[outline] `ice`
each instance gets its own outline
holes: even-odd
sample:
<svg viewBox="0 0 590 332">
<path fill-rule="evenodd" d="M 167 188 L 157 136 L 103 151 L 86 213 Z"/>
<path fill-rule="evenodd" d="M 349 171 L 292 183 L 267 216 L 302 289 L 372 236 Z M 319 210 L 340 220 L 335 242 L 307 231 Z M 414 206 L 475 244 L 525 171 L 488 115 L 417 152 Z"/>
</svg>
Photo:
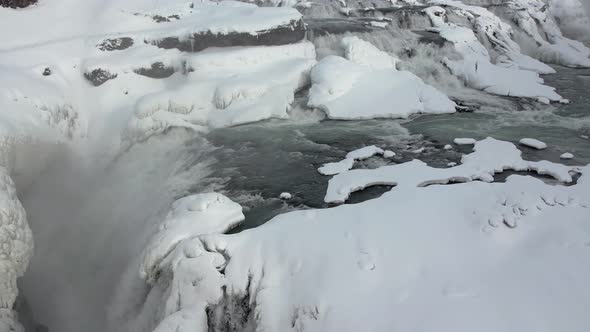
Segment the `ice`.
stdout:
<svg viewBox="0 0 590 332">
<path fill-rule="evenodd" d="M 451 150 L 453 149 L 452 145 L 448 144 L 447 144 L 442 148 L 445 150 Z"/>
<path fill-rule="evenodd" d="M 471 29 L 443 21 L 447 11 L 441 7 L 435 6 L 425 9 L 434 27 L 434 31 L 438 32 L 442 38 L 454 44 L 456 51 L 462 55 L 463 60 L 455 60 L 445 59 L 444 63 L 450 69 L 452 73 L 461 78 L 470 86 L 490 93 L 507 96 L 533 98 L 541 97 L 553 101 L 559 101 L 563 98 L 556 93 L 554 88 L 545 85 L 537 72 L 515 68 L 500 66 L 492 63 L 489 53 L 477 38 Z"/>
<path fill-rule="evenodd" d="M 476 143 L 477 142 L 475 139 L 471 138 L 455 138 L 453 142 L 458 145 L 472 145 Z"/>
<path fill-rule="evenodd" d="M 424 186 L 402 185 L 378 198 L 352 205 L 291 212 L 277 216 L 261 227 L 234 235 L 195 235 L 177 246 L 157 268 L 168 277 L 139 291 L 148 298 L 161 297 L 154 308 L 144 306 L 137 317 L 150 317 L 149 312 L 159 312 L 156 331 L 204 331 L 230 325 L 239 330 L 250 328 L 255 330 L 286 331 L 294 328 L 307 331 L 365 331 L 410 330 L 418 324 L 425 330 L 494 331 L 509 329 L 527 330 L 542 326 L 542 331 L 554 331 L 566 327 L 568 331 L 585 331 L 590 321 L 585 309 L 590 302 L 590 295 L 579 291 L 590 275 L 590 268 L 583 264 L 588 255 L 589 166 L 577 169 L 582 175 L 576 184 L 569 186 L 554 186 L 529 176 L 510 176 L 505 183 L 472 182 L 457 184 Z M 487 139 L 476 143 L 476 152 L 463 162 L 482 167 L 498 158 L 505 162 L 522 163 L 517 149 L 510 143 Z M 407 184 L 416 184 L 415 179 L 432 178 L 433 169 L 417 165 L 422 162 L 413 161 L 398 165 L 408 171 L 398 173 L 399 179 L 412 178 Z M 438 313 L 424 316 L 425 305 Z M 563 282 L 564 272 L 569 282 Z M 132 323 L 126 330 L 134 330 Z"/>
<path fill-rule="evenodd" d="M 524 138 L 519 141 L 520 144 L 533 148 L 540 150 L 547 148 L 547 144 L 537 139 L 531 138 Z"/>
<path fill-rule="evenodd" d="M 445 184 L 451 182 L 469 182 L 477 180 L 492 183 L 494 174 L 507 170 L 522 171 L 533 171 L 539 174 L 551 176 L 561 182 L 568 183 L 572 181 L 570 173 L 577 168 L 544 161 L 535 162 L 522 160 L 521 153 L 514 144 L 496 140 L 492 138 L 488 138 L 475 143 L 473 153 L 462 156 L 461 165 L 449 168 L 434 168 L 417 159 L 407 163 L 385 166 L 375 169 L 359 169 L 342 172 L 330 179 L 326 195 L 324 199 L 326 203 L 344 203 L 351 193 L 375 185 L 389 185 L 398 188 L 407 186 L 414 187 L 423 187 L 435 184 Z"/>
<path fill-rule="evenodd" d="M 560 157 L 562 159 L 573 159 L 574 157 L 575 156 L 571 153 L 566 152 L 566 153 L 561 154 Z"/>
<path fill-rule="evenodd" d="M 18 199 L 15 186 L 5 167 L 0 166 L 0 309 L 12 309 L 16 299 L 18 292 L 16 281 L 18 277 L 22 277 L 25 272 L 33 252 L 33 237 L 26 218 L 26 213 L 21 203 Z"/>
<path fill-rule="evenodd" d="M 347 38 L 343 39 L 342 44 L 346 58 L 335 56 L 328 56 L 322 59 L 312 70 L 311 75 L 312 85 L 309 95 L 308 106 L 323 110 L 329 118 L 346 120 L 357 119 L 384 118 L 405 118 L 414 113 L 450 113 L 455 112 L 455 104 L 447 96 L 425 83 L 411 72 L 395 70 L 395 59 L 368 43 L 357 38 Z"/>
</svg>

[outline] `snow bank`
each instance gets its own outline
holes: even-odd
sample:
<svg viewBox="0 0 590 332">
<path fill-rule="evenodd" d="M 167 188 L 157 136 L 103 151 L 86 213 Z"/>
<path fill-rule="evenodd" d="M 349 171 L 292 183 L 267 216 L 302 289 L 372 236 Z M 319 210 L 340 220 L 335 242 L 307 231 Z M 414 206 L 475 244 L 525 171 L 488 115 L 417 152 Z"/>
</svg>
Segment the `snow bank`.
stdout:
<svg viewBox="0 0 590 332">
<path fill-rule="evenodd" d="M 405 118 L 414 113 L 451 113 L 455 111 L 455 104 L 445 95 L 423 81 L 412 73 L 395 69 L 396 60 L 386 53 L 379 50 L 371 44 L 356 37 L 345 37 L 342 41 L 346 59 L 338 56 L 328 56 L 321 60 L 313 69 L 311 73 L 312 86 L 310 90 L 308 106 L 323 110 L 329 118 L 338 119 Z"/>
<path fill-rule="evenodd" d="M 545 85 L 537 72 L 496 65 L 492 63 L 488 51 L 477 38 L 471 29 L 451 23 L 447 23 L 443 20 L 446 12 L 442 7 L 434 6 L 424 10 L 430 18 L 435 30 L 446 40 L 454 44 L 456 51 L 462 55 L 462 60 L 443 59 L 445 64 L 453 74 L 461 78 L 470 86 L 494 94 L 517 97 L 536 98 L 543 97 L 553 101 L 558 101 L 563 98 L 556 93 L 554 88 Z"/>
<path fill-rule="evenodd" d="M 475 143 L 474 152 L 462 157 L 462 164 L 454 167 L 441 169 L 431 167 L 418 159 L 407 163 L 385 166 L 375 169 L 360 169 L 343 172 L 333 177 L 329 182 L 327 192 L 324 200 L 328 203 L 342 203 L 346 201 L 351 193 L 375 185 L 391 185 L 397 188 L 406 186 L 423 187 L 435 184 L 445 184 L 451 182 L 468 182 L 476 180 L 492 183 L 494 174 L 505 170 L 524 171 L 533 171 L 539 174 L 549 175 L 562 182 L 568 183 L 572 181 L 570 173 L 577 168 L 544 161 L 535 162 L 522 160 L 521 153 L 513 143 L 498 141 L 491 137 Z"/>
<path fill-rule="evenodd" d="M 590 193 L 589 166 L 579 169 L 582 175 L 574 186 L 553 186 L 528 176 L 510 176 L 505 183 L 474 182 L 441 186 L 416 187 L 416 179 L 438 179 L 430 168 L 416 167 L 416 161 L 399 165 L 408 170 L 399 179 L 411 174 L 412 181 L 378 198 L 361 203 L 320 210 L 303 210 L 280 215 L 261 227 L 233 235 L 196 236 L 178 244 L 157 267 L 161 276 L 157 284 L 148 286 L 147 298 L 159 298 L 157 311 L 161 314 L 155 332 L 207 331 L 229 326 L 236 330 L 372 331 L 409 330 L 418 325 L 427 330 L 476 330 L 484 332 L 511 329 L 553 331 L 567 327 L 568 331 L 583 332 L 590 323 L 585 309 L 590 303 L 590 296 L 582 291 L 590 274 L 590 267 L 580 263 L 588 259 L 588 214 Z M 488 139 L 479 142 L 474 153 L 463 162 L 484 165 L 491 169 L 509 163 L 522 163 L 517 150 L 509 143 Z M 425 310 L 436 314 L 424 315 Z"/>
<path fill-rule="evenodd" d="M 315 64 L 315 51 L 312 43 L 305 42 L 291 45 L 216 49 L 199 53 L 185 58 L 186 65 L 191 69 L 180 85 L 141 97 L 135 106 L 135 116 L 131 121 L 125 136 L 132 140 L 140 140 L 163 131 L 172 126 L 201 130 L 211 127 L 215 128 L 231 126 L 273 118 L 286 118 L 296 91 L 308 84 L 310 68 Z"/>
<path fill-rule="evenodd" d="M 151 40 L 174 36 L 182 40 L 196 33 L 226 34 L 237 33 L 258 34 L 276 27 L 287 26 L 301 19 L 301 14 L 293 8 L 271 8 L 259 7 L 254 4 L 235 1 L 211 1 L 205 0 L 190 2 L 182 0 L 173 0 L 162 2 L 137 0 L 119 1 L 108 3 L 101 1 L 94 1 L 82 3 L 72 0 L 66 0 L 55 3 L 45 3 L 22 11 L 0 10 L 0 20 L 8 26 L 16 26 L 27 27 L 13 31 L 3 30 L 0 34 L 0 39 L 7 42 L 1 47 L 12 48 L 51 41 L 59 41 L 90 36 L 102 36 L 128 34 L 143 42 L 144 39 Z M 40 20 L 52 21 L 52 29 L 37 29 Z M 77 12 L 78 16 L 61 19 L 64 12 Z M 40 15 L 47 15 L 41 19 Z"/>
</svg>

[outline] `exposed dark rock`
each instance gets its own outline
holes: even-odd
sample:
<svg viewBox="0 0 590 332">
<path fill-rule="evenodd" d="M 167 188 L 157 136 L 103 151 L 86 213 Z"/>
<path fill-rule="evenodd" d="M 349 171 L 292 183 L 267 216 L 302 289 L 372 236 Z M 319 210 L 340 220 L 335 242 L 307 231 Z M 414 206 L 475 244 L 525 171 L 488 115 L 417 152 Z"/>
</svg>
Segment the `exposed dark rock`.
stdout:
<svg viewBox="0 0 590 332">
<path fill-rule="evenodd" d="M 206 310 L 207 316 L 208 332 L 251 332 L 255 331 L 255 320 L 254 315 L 256 304 L 254 300 L 251 304 L 251 295 L 249 292 L 252 279 L 252 276 L 249 276 L 245 294 L 228 294 L 227 290 L 224 285 L 223 291 L 224 295 L 220 302 L 214 305 L 209 306 Z"/>
<path fill-rule="evenodd" d="M 117 77 L 117 73 L 110 73 L 109 71 L 99 68 L 97 69 L 92 70 L 94 71 L 84 73 L 85 78 L 91 82 L 94 86 L 99 86 L 111 79 L 113 79 Z"/>
<path fill-rule="evenodd" d="M 97 45 L 97 48 L 102 51 L 107 51 L 122 50 L 126 49 L 130 47 L 134 44 L 134 40 L 132 38 L 128 37 L 122 37 L 120 38 L 106 39 L 101 42 L 101 43 Z"/>
<path fill-rule="evenodd" d="M 134 70 L 135 73 L 144 76 L 158 79 L 165 78 L 169 77 L 174 74 L 175 70 L 173 67 L 169 67 L 165 66 L 162 62 L 156 62 L 151 65 L 151 68 L 142 68 Z"/>
<path fill-rule="evenodd" d="M 213 33 L 209 31 L 201 33 L 194 33 L 186 38 L 172 37 L 168 37 L 157 40 L 147 40 L 144 42 L 166 49 L 176 49 L 186 52 L 198 52 L 210 47 L 252 46 L 271 45 L 282 45 L 294 43 L 302 40 L 305 36 L 305 26 L 302 20 L 296 20 L 287 25 L 281 26 L 267 30 L 258 31 L 254 34 L 246 33 L 237 33 L 221 34 Z"/>
<path fill-rule="evenodd" d="M 176 15 L 172 15 L 166 16 L 156 15 L 152 16 L 152 18 L 155 22 L 160 23 L 165 22 L 169 22 L 173 19 L 178 20 L 180 19 L 180 16 L 175 14 Z"/>
<path fill-rule="evenodd" d="M 13 9 L 20 8 L 24 8 L 37 3 L 39 1 L 37 0 L 0 0 L 0 7 L 15 8 Z"/>
<path fill-rule="evenodd" d="M 472 103 L 470 103 L 459 100 L 454 99 L 453 101 L 456 103 L 456 107 L 455 107 L 457 112 L 472 112 L 477 111 L 480 107 L 480 105 Z"/>
<path fill-rule="evenodd" d="M 51 69 L 47 67 L 48 68 L 45 68 L 42 74 L 44 76 L 50 76 L 52 73 Z"/>
</svg>

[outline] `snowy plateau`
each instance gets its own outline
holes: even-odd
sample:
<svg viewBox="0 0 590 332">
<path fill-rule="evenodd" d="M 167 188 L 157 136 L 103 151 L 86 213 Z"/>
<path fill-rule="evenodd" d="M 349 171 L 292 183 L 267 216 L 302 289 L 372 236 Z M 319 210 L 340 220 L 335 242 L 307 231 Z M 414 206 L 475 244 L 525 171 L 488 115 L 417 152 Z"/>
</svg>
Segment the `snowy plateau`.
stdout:
<svg viewBox="0 0 590 332">
<path fill-rule="evenodd" d="M 590 0 L 120 0 L 0 0 L 0 332 L 180 332 L 505 331 L 588 332 L 590 323 Z"/>
</svg>

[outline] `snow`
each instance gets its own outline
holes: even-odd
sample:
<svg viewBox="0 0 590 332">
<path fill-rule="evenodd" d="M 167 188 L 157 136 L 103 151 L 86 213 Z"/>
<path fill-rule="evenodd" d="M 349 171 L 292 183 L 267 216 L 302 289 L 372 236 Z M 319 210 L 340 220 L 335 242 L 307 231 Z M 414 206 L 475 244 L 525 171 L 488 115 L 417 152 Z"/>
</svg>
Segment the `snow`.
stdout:
<svg viewBox="0 0 590 332">
<path fill-rule="evenodd" d="M 377 21 L 370 21 L 369 25 L 370 24 L 372 26 L 382 28 L 386 28 L 389 24 L 389 22 Z"/>
<path fill-rule="evenodd" d="M 346 157 L 347 159 L 362 160 L 370 158 L 370 157 L 384 153 L 384 150 L 373 145 L 369 146 L 367 146 L 347 153 Z"/>
<path fill-rule="evenodd" d="M 537 97 L 537 101 L 543 104 L 547 104 L 546 105 L 550 104 L 550 100 L 547 98 L 543 97 L 539 97 L 538 99 Z M 558 102 L 563 103 L 561 100 Z"/>
<path fill-rule="evenodd" d="M 386 158 L 392 158 L 397 155 L 396 154 L 396 153 L 390 150 L 385 150 L 383 153 L 383 157 Z"/>
<path fill-rule="evenodd" d="M 477 142 L 475 139 L 471 138 L 455 138 L 454 141 L 455 144 L 460 145 L 472 145 L 476 143 Z"/>
<path fill-rule="evenodd" d="M 328 163 L 323 165 L 322 167 L 318 168 L 318 172 L 323 175 L 333 175 L 341 173 L 350 169 L 354 166 L 355 160 L 363 160 L 379 154 L 384 154 L 384 150 L 373 145 L 371 145 L 349 152 L 343 160 L 336 162 Z"/>
<path fill-rule="evenodd" d="M 17 314 L 11 310 L 0 308 L 0 331 L 5 332 L 23 332 L 25 331 L 18 321 Z"/>
<path fill-rule="evenodd" d="M 12 309 L 18 294 L 17 282 L 17 278 L 23 276 L 33 252 L 33 241 L 32 234 L 27 222 L 25 211 L 17 196 L 16 188 L 5 167 L 0 166 L 0 279 L 0 309 Z"/>
<path fill-rule="evenodd" d="M 456 0 L 430 0 L 429 4 L 442 6 L 444 5 L 454 9 L 456 13 L 467 18 L 474 23 L 474 30 L 484 35 L 495 51 L 500 54 L 496 62 L 498 66 L 534 71 L 541 74 L 547 74 L 556 73 L 553 68 L 527 55 L 521 53 L 520 46 L 512 39 L 513 31 L 512 27 L 497 16 L 484 7 L 468 5 Z"/>
<path fill-rule="evenodd" d="M 421 148 L 420 148 L 410 151 L 415 154 L 419 154 L 425 151 L 425 148 L 423 147 Z"/>
<path fill-rule="evenodd" d="M 369 42 L 363 40 L 354 36 L 352 37 L 346 37 L 342 39 L 341 44 L 344 51 L 344 57 L 350 61 L 359 65 L 365 66 L 375 70 L 384 69 L 395 69 L 398 60 L 389 54 L 378 49 Z"/>
<path fill-rule="evenodd" d="M 296 91 L 307 84 L 311 68 L 315 63 L 315 50 L 311 43 L 303 42 L 297 44 L 274 46 L 247 47 L 210 50 L 185 58 L 186 63 L 193 71 L 188 73 L 182 84 L 174 88 L 167 87 L 163 90 L 140 97 L 135 106 L 135 116 L 130 121 L 126 135 L 132 140 L 139 140 L 164 131 L 171 126 L 182 127 L 202 131 L 206 129 L 231 126 L 273 118 L 286 118 Z"/>
<path fill-rule="evenodd" d="M 354 37 L 344 37 L 341 45 L 345 51 L 345 58 L 334 56 L 328 56 L 324 58 L 312 69 L 311 76 L 312 86 L 309 93 L 308 106 L 323 110 L 329 118 L 346 120 L 357 119 L 384 118 L 405 118 L 414 113 L 450 113 L 455 112 L 455 104 L 445 95 L 431 86 L 424 83 L 420 78 L 409 72 L 395 70 L 396 60 L 386 53 L 379 50 L 369 43 Z"/>
<path fill-rule="evenodd" d="M 445 57 L 444 62 L 453 74 L 461 78 L 470 86 L 493 94 L 516 97 L 537 98 L 541 97 L 554 101 L 559 101 L 563 98 L 556 93 L 554 88 L 545 85 L 537 72 L 493 64 L 487 50 L 481 43 L 471 29 L 451 23 L 445 23 L 444 18 L 446 11 L 442 7 L 435 6 L 424 9 L 434 26 L 433 30 L 439 33 L 442 38 L 454 44 L 456 51 L 463 56 L 463 60 L 451 60 Z"/>
<path fill-rule="evenodd" d="M 350 152 L 341 162 L 323 165 L 321 173 L 334 176 L 325 195 L 331 202 L 344 202 L 351 192 L 377 183 L 397 186 L 381 197 L 360 204 L 321 210 L 312 209 L 280 215 L 260 228 L 233 235 L 220 235 L 245 220 L 240 206 L 219 193 L 193 194 L 177 200 L 145 249 L 140 265 L 131 267 L 143 279 L 125 291 L 136 292 L 121 331 L 207 331 L 208 309 L 248 294 L 240 305 L 252 306 L 258 330 L 278 331 L 299 330 L 310 331 L 443 329 L 448 330 L 555 330 L 583 331 L 590 323 L 584 310 L 590 302 L 581 289 L 590 275 L 588 268 L 575 263 L 587 260 L 589 169 L 552 163 L 524 161 L 513 144 L 487 139 L 476 143 L 472 154 L 463 157 L 462 164 L 445 170 L 433 168 L 418 160 L 371 170 L 352 170 L 355 161 L 380 154 L 389 159 L 396 153 L 372 146 Z M 32 141 L 52 144 L 71 140 L 85 147 L 98 143 L 121 149 L 177 126 L 200 132 L 272 118 L 287 118 L 296 92 L 312 84 L 308 106 L 323 110 L 332 119 L 403 118 L 415 113 L 453 113 L 456 105 L 445 95 L 407 71 L 397 70 L 399 59 L 358 38 L 343 37 L 338 54 L 316 62 L 315 46 L 306 41 L 287 45 L 213 48 L 194 54 L 148 44 L 170 36 L 186 42 L 190 35 L 243 33 L 255 36 L 281 26 L 290 26 L 303 16 L 292 7 L 310 7 L 311 1 L 288 1 L 276 8 L 235 1 L 168 1 L 42 1 L 34 7 L 16 11 L 0 8 L 0 22 L 15 29 L 0 29 L 0 251 L 0 330 L 22 330 L 12 309 L 17 295 L 16 278 L 24 274 L 33 249 L 33 238 L 11 177 L 9 154 L 16 144 Z M 551 72 L 546 65 L 521 53 L 518 45 L 510 40 L 510 27 L 486 10 L 447 0 L 445 4 L 473 21 L 492 44 L 494 58 L 468 28 L 450 25 L 431 16 L 442 36 L 452 41 L 464 60 L 446 60 L 450 69 L 470 85 L 492 93 L 564 102 L 537 74 Z M 560 34 L 558 23 L 570 35 L 585 23 L 584 18 L 568 21 L 576 9 L 575 0 L 548 2 L 558 22 L 542 10 L 541 0 L 514 0 L 510 5 L 516 11 L 515 22 L 540 45 L 540 59 L 575 67 L 588 65 L 589 48 Z M 564 183 L 573 183 L 572 172 L 583 174 L 571 187 L 550 186 L 530 177 L 510 176 L 506 183 L 485 183 L 503 169 L 526 170 L 549 175 Z M 175 72 L 169 78 L 155 79 L 135 74 L 135 70 L 147 68 L 158 61 Z M 120 36 L 134 39 L 134 44 L 125 50 L 100 51 L 97 44 Z M 102 69 L 118 76 L 97 87 L 91 86 L 83 74 Z M 170 16 L 169 22 L 156 23 L 153 15 Z M 214 318 L 224 307 L 209 312 Z M 386 27 L 386 21 L 368 23 Z"/>
<path fill-rule="evenodd" d="M 539 150 L 547 148 L 547 144 L 537 139 L 531 138 L 524 138 L 519 141 L 519 143 L 522 144 L 522 145 L 537 149 Z"/>
<path fill-rule="evenodd" d="M 415 167 L 416 161 L 399 165 L 412 171 L 412 180 L 377 198 L 359 204 L 291 212 L 277 216 L 261 227 L 233 235 L 196 235 L 178 244 L 156 268 L 167 276 L 139 291 L 147 298 L 162 297 L 155 308 L 143 306 L 137 316 L 151 317 L 152 312 L 159 313 L 155 331 L 203 331 L 231 323 L 238 330 L 250 327 L 257 330 L 280 331 L 298 330 L 311 331 L 370 331 L 410 330 L 418 325 L 425 330 L 463 331 L 474 330 L 485 332 L 502 330 L 585 331 L 590 321 L 585 309 L 590 303 L 590 296 L 581 291 L 590 275 L 590 268 L 580 263 L 588 259 L 590 165 L 577 170 L 583 175 L 573 186 L 550 185 L 529 176 L 512 175 L 503 183 L 474 182 L 416 187 L 414 179 L 430 179 L 431 184 L 439 179 L 430 168 Z M 516 148 L 510 143 L 488 139 L 479 142 L 471 159 L 478 159 L 478 166 L 493 169 L 506 163 L 496 161 L 523 163 Z M 127 330 L 135 330 L 132 318 Z M 402 181 L 407 174 L 402 172 L 397 174 Z M 435 314 L 424 315 L 425 309 Z"/>
<path fill-rule="evenodd" d="M 514 20 L 519 27 L 537 43 L 539 50 L 541 59 L 571 67 L 590 67 L 590 49 L 581 42 L 564 37 L 559 27 L 547 9 L 547 4 L 541 0 L 514 0 L 506 3 L 514 12 Z"/>
<path fill-rule="evenodd" d="M 292 198 L 292 194 L 288 192 L 284 192 L 279 195 L 279 198 L 284 200 L 288 200 Z"/>
<path fill-rule="evenodd" d="M 456 182 L 468 182 L 477 180 L 492 183 L 494 174 L 505 170 L 524 171 L 533 171 L 539 174 L 550 176 L 561 182 L 568 183 L 572 181 L 571 172 L 576 168 L 541 160 L 537 162 L 522 160 L 521 153 L 514 144 L 496 140 L 492 138 L 488 138 L 475 143 L 473 153 L 462 156 L 461 165 L 454 167 L 441 169 L 431 167 L 421 161 L 416 159 L 407 163 L 385 166 L 375 169 L 359 169 L 342 172 L 330 179 L 326 195 L 324 199 L 326 203 L 344 203 L 351 193 L 375 185 L 389 185 L 398 188 L 407 186 L 414 187 L 423 187 L 435 184 L 445 184 L 451 181 Z"/>
<path fill-rule="evenodd" d="M 141 277 L 153 281 L 158 264 L 182 241 L 191 237 L 196 234 L 222 233 L 232 228 L 245 219 L 240 205 L 232 201 L 222 194 L 214 193 L 206 193 L 187 196 L 176 201 L 172 204 L 171 210 L 144 252 L 143 261 L 141 269 Z"/>
<path fill-rule="evenodd" d="M 338 174 L 350 169 L 354 166 L 354 159 L 348 158 L 343 159 L 343 160 L 336 162 L 327 163 L 322 166 L 318 168 L 318 172 L 323 175 L 333 175 Z"/>
<path fill-rule="evenodd" d="M 560 157 L 562 159 L 573 159 L 574 157 L 575 156 L 571 153 L 566 152 L 566 153 L 561 154 Z"/>
<path fill-rule="evenodd" d="M 26 28 L 11 32 L 6 30 L 0 32 L 0 39 L 8 43 L 1 46 L 5 49 L 14 48 L 29 44 L 36 44 L 49 41 L 60 41 L 88 36 L 104 36 L 108 34 L 119 35 L 123 33 L 135 36 L 143 41 L 144 37 L 151 40 L 166 37 L 177 36 L 182 39 L 194 33 L 210 32 L 215 34 L 242 33 L 254 34 L 275 27 L 289 24 L 300 19 L 302 14 L 292 8 L 267 8 L 236 1 L 211 1 L 205 0 L 193 2 L 193 8 L 189 7 L 189 2 L 182 0 L 173 0 L 164 2 L 135 0 L 107 3 L 96 1 L 88 4 L 70 0 L 44 4 L 20 11 L 13 11 L 4 9 L 0 10 L 0 20 L 8 26 L 22 26 Z M 49 15 L 56 18 L 65 11 L 73 11 L 80 14 L 69 19 L 53 20 L 52 29 L 34 29 L 39 22 L 39 15 Z M 151 17 L 155 15 L 165 16 L 178 15 L 180 19 L 173 19 L 168 22 L 158 23 Z M 80 32 L 80 26 L 90 30 Z"/>
</svg>

